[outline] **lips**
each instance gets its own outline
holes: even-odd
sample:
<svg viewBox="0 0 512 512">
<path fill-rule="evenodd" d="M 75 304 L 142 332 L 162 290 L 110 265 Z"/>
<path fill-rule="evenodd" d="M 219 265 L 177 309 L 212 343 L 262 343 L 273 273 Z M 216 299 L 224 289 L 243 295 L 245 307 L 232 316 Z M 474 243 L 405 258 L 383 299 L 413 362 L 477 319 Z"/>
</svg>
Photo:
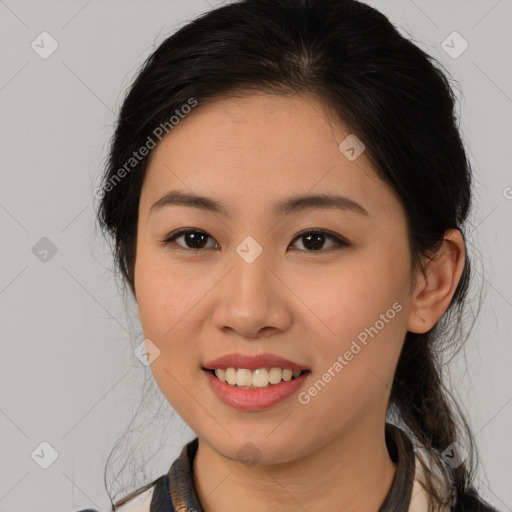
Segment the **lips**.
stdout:
<svg viewBox="0 0 512 512">
<path fill-rule="evenodd" d="M 255 355 L 250 355 L 235 353 L 231 353 L 207 362 L 202 369 L 209 370 L 235 368 L 239 369 L 243 368 L 251 370 L 256 370 L 262 368 L 269 368 L 276 367 L 284 369 L 289 369 L 293 371 L 298 370 L 309 370 L 308 367 L 271 353 L 263 353 Z"/>
<path fill-rule="evenodd" d="M 260 411 L 274 406 L 288 398 L 298 391 L 312 372 L 309 368 L 301 364 L 271 353 L 264 353 L 252 355 L 236 353 L 231 353 L 207 362 L 202 368 L 205 377 L 212 391 L 217 395 L 220 400 L 230 407 L 244 411 Z M 253 375 L 261 371 L 262 375 L 255 379 Z M 248 376 L 253 372 L 252 379 L 252 386 Z M 267 378 L 268 382 L 262 382 Z"/>
<path fill-rule="evenodd" d="M 264 388 L 258 389 L 244 389 L 231 386 L 215 377 L 212 372 L 204 369 L 203 374 L 210 388 L 222 402 L 232 408 L 242 411 L 261 411 L 276 406 L 280 403 L 285 401 L 299 391 L 310 374 L 309 370 L 302 372 L 300 376 L 294 379 Z"/>
</svg>

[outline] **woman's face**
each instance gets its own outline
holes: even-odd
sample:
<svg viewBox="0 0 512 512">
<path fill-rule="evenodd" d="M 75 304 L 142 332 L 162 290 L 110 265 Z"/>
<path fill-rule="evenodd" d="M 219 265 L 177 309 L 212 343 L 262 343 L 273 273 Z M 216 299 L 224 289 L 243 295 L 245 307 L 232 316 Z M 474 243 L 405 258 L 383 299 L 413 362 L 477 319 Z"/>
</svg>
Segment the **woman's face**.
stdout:
<svg viewBox="0 0 512 512">
<path fill-rule="evenodd" d="M 153 374 L 167 400 L 199 437 L 221 455 L 236 460 L 253 456 L 251 449 L 263 463 L 285 462 L 313 453 L 345 433 L 363 433 L 383 423 L 394 372 L 407 328 L 411 266 L 404 211 L 391 189 L 377 177 L 365 155 L 351 138 L 339 147 L 351 132 L 340 121 L 329 120 L 324 106 L 312 95 L 281 96 L 256 93 L 246 97 L 229 97 L 196 106 L 153 150 L 141 192 L 135 267 L 135 293 Z M 266 387 L 269 378 L 282 380 L 263 389 L 241 389 L 222 382 L 205 368 L 245 368 L 221 372 L 219 376 Z M 194 205 L 170 200 L 155 204 L 171 192 L 210 198 Z M 289 373 L 270 368 L 307 369 L 298 378 L 287 381 Z M 167 244 L 163 241 L 179 230 L 188 230 Z M 230 353 L 236 360 L 209 363 Z M 317 199 L 294 201 L 314 195 Z M 327 201 L 327 196 L 346 198 Z"/>
</svg>

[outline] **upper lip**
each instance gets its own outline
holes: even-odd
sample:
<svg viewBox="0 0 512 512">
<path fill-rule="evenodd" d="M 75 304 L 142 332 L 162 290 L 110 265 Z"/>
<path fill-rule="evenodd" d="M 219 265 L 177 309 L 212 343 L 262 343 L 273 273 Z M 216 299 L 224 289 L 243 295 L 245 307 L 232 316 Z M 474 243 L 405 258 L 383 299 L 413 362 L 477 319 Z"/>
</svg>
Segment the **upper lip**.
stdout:
<svg viewBox="0 0 512 512">
<path fill-rule="evenodd" d="M 251 370 L 255 370 L 261 368 L 267 368 L 278 367 L 282 369 L 299 370 L 308 370 L 307 367 L 271 353 L 263 353 L 254 355 L 250 355 L 237 353 L 230 353 L 210 361 L 205 364 L 203 368 L 209 370 L 230 368 L 231 367 L 239 369 L 242 368 Z"/>
</svg>

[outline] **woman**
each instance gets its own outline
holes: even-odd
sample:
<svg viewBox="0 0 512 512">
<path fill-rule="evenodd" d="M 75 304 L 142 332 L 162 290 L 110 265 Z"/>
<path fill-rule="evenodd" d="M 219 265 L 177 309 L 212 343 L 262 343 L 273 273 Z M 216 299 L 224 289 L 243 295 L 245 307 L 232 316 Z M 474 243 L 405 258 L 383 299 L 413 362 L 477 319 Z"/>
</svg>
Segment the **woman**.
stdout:
<svg viewBox="0 0 512 512">
<path fill-rule="evenodd" d="M 317 511 L 492 511 L 474 488 L 473 447 L 469 427 L 443 385 L 438 356 L 441 347 L 457 340 L 470 277 L 470 261 L 465 248 L 464 230 L 471 203 L 471 169 L 456 125 L 453 90 L 433 59 L 401 35 L 379 11 L 354 0 L 247 0 L 222 6 L 199 17 L 165 40 L 145 62 L 122 104 L 103 181 L 98 219 L 114 241 L 116 262 L 136 301 L 145 339 L 142 352 L 163 395 L 197 435 L 163 476 L 113 503 L 113 511 L 171 511 L 298 510 Z"/>
</svg>

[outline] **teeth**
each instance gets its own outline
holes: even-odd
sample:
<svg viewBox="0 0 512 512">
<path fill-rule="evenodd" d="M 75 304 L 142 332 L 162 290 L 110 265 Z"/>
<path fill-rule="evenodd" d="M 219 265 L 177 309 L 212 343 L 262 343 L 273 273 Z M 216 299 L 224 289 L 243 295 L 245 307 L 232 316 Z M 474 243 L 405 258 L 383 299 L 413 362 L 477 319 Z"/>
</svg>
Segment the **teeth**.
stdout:
<svg viewBox="0 0 512 512">
<path fill-rule="evenodd" d="M 297 378 L 301 374 L 301 370 L 282 369 L 277 367 L 273 367 L 269 369 L 265 368 L 260 368 L 254 371 L 247 369 L 238 369 L 232 367 L 225 369 L 216 369 L 215 374 L 218 379 L 232 386 L 244 388 L 265 388 L 271 385 L 277 384 L 283 381 L 289 381 L 293 378 Z"/>
<path fill-rule="evenodd" d="M 272 384 L 276 384 L 280 382 L 281 380 L 282 374 L 282 370 L 279 368 L 271 368 L 269 374 L 269 382 Z"/>
<path fill-rule="evenodd" d="M 290 381 L 293 375 L 293 372 L 289 369 L 284 369 L 282 373 L 282 379 L 285 381 Z"/>
<path fill-rule="evenodd" d="M 225 372 L 225 378 L 227 383 L 231 385 L 235 385 L 236 384 L 237 376 L 236 378 L 237 373 L 235 369 L 233 368 L 227 368 Z M 219 375 L 216 376 L 220 379 Z"/>
<path fill-rule="evenodd" d="M 256 387 L 261 388 L 268 386 L 269 382 L 269 373 L 266 368 L 262 368 L 254 371 L 249 373 L 251 373 L 251 385 Z M 241 370 L 244 371 L 246 370 Z"/>
<path fill-rule="evenodd" d="M 236 374 L 236 383 L 238 387 L 247 386 L 253 385 L 252 384 L 252 373 L 250 370 L 246 369 L 239 369 Z"/>
</svg>

